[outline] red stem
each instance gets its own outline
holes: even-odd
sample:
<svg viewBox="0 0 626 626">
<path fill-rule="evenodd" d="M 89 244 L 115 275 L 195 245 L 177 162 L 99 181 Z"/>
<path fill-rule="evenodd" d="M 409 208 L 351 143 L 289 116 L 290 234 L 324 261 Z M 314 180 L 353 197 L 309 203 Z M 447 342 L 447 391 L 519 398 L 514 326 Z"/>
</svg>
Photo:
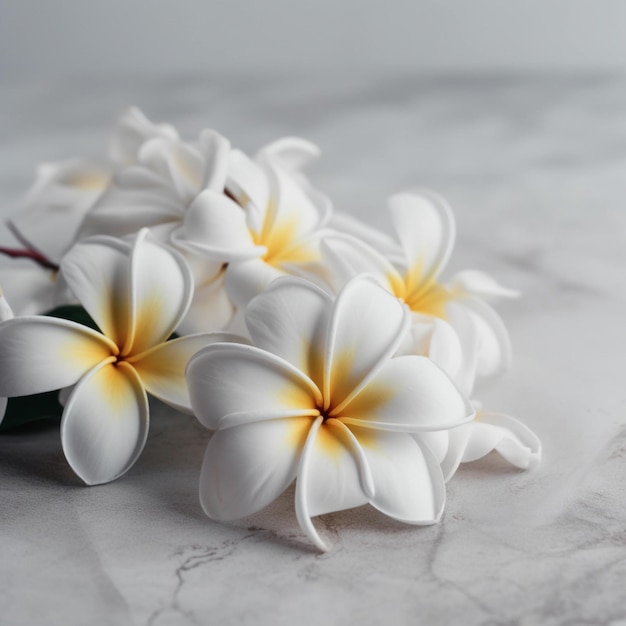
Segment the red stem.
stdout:
<svg viewBox="0 0 626 626">
<path fill-rule="evenodd" d="M 40 265 L 41 267 L 55 271 L 59 271 L 59 266 L 52 262 L 39 252 L 28 249 L 19 249 L 3 247 L 0 247 L 0 254 L 13 258 L 27 258 Z"/>
</svg>

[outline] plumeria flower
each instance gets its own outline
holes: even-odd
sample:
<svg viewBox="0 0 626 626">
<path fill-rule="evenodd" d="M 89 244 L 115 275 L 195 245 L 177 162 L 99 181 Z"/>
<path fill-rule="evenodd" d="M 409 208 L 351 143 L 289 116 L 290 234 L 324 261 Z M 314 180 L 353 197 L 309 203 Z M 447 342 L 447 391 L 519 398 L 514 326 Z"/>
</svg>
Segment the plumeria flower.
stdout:
<svg viewBox="0 0 626 626">
<path fill-rule="evenodd" d="M 325 237 L 322 247 L 336 281 L 340 284 L 361 273 L 371 274 L 387 289 L 407 305 L 416 324 L 423 325 L 430 320 L 441 320 L 447 323 L 456 333 L 462 349 L 458 369 L 485 377 L 501 372 L 510 365 L 511 349 L 508 333 L 500 317 L 482 298 L 493 296 L 514 296 L 517 292 L 505 289 L 488 276 L 478 271 L 459 272 L 449 283 L 440 282 L 440 276 L 450 257 L 455 239 L 455 224 L 453 214 L 445 201 L 433 192 L 423 191 L 419 193 L 403 193 L 390 197 L 389 204 L 391 218 L 405 258 L 402 263 L 394 263 L 372 247 L 350 235 L 338 234 Z"/>
<path fill-rule="evenodd" d="M 96 159 L 76 158 L 54 163 L 45 163 L 38 168 L 35 182 L 16 213 L 8 221 L 8 225 L 19 240 L 30 250 L 34 250 L 51 263 L 58 265 L 64 253 L 70 248 L 85 215 L 103 193 L 115 171 L 136 162 L 139 149 L 144 142 L 153 137 L 177 138 L 176 130 L 165 124 L 153 124 L 138 108 L 130 108 L 117 121 L 111 135 L 106 156 Z"/>
<path fill-rule="evenodd" d="M 62 259 L 61 272 L 76 297 L 98 326 L 100 332 L 64 319 L 34 316 L 11 319 L 0 324 L 0 395 L 9 397 L 34 394 L 74 386 L 66 401 L 61 424 L 61 436 L 64 453 L 71 467 L 86 484 L 106 483 L 122 475 L 134 464 L 143 449 L 148 431 L 149 411 L 146 392 L 182 411 L 190 412 L 190 402 L 184 376 L 187 360 L 199 349 L 213 342 L 234 339 L 224 334 L 200 334 L 167 341 L 189 308 L 193 285 L 190 271 L 182 256 L 148 239 L 146 230 L 142 230 L 131 244 L 103 236 L 78 244 Z"/>
<path fill-rule="evenodd" d="M 0 290 L 0 324 L 5 321 L 13 318 L 13 314 L 12 310 L 7 301 L 1 289 Z M 0 424 L 4 417 L 7 405 L 7 397 L 0 397 Z"/>
<path fill-rule="evenodd" d="M 195 287 L 193 300 L 186 319 L 181 327 L 184 332 L 196 332 L 223 329 L 229 324 L 235 309 L 224 289 L 225 270 L 223 259 L 207 260 L 171 241 L 172 233 L 181 226 L 188 211 L 201 209 L 205 196 L 222 198 L 227 177 L 230 149 L 230 142 L 214 130 L 204 130 L 196 143 L 185 142 L 176 136 L 159 136 L 143 143 L 138 151 L 136 161 L 117 171 L 107 189 L 86 216 L 78 235 L 82 238 L 98 234 L 106 234 L 122 238 L 133 235 L 142 228 L 149 227 L 152 236 L 182 252 L 193 269 Z"/>
<path fill-rule="evenodd" d="M 540 463 L 542 450 L 540 440 L 529 428 L 516 418 L 502 413 L 484 410 L 478 401 L 473 401 L 476 413 L 472 421 L 453 429 L 426 433 L 422 436 L 441 464 L 445 480 L 449 481 L 461 464 L 478 460 L 493 451 L 498 452 L 507 461 L 520 469 L 532 469 Z M 471 397 L 473 391 L 472 387 L 475 377 L 474 373 L 463 372 L 459 365 L 463 363 L 460 343 L 447 323 L 436 319 L 433 324 L 413 323 L 411 340 L 403 343 L 402 354 L 416 354 L 426 356 L 438 364 L 452 379 L 466 397 Z M 476 367 L 476 361 L 469 364 L 465 361 L 465 366 Z"/>
<path fill-rule="evenodd" d="M 307 281 L 289 277 L 279 279 L 251 302 L 246 311 L 246 321 L 254 346 L 220 343 L 205 348 L 191 359 L 187 372 L 192 406 L 199 420 L 214 432 L 206 451 L 200 481 L 200 499 L 207 516 L 217 520 L 231 520 L 250 515 L 272 502 L 297 477 L 295 503 L 298 522 L 314 544 L 321 550 L 330 549 L 311 522 L 311 517 L 369 503 L 390 517 L 412 524 L 433 524 L 441 517 L 445 499 L 444 481 L 439 464 L 422 440 L 423 433 L 457 426 L 472 418 L 473 408 L 444 373 L 426 357 L 414 356 L 393 357 L 409 326 L 408 310 L 367 276 L 349 282 L 334 301 L 326 293 Z"/>
<path fill-rule="evenodd" d="M 301 153 L 307 151 L 294 140 L 284 139 L 281 148 L 271 145 L 263 150 L 254 162 L 238 150 L 231 152 L 226 195 L 203 194 L 187 213 L 184 224 L 174 235 L 174 240 L 184 247 L 208 258 L 219 259 L 229 263 L 226 273 L 226 287 L 235 304 L 242 308 L 275 278 L 289 274 L 315 279 L 316 273 L 321 270 L 320 238 L 331 211 L 331 204 L 325 196 L 313 188 L 296 168 L 307 160 Z"/>
</svg>

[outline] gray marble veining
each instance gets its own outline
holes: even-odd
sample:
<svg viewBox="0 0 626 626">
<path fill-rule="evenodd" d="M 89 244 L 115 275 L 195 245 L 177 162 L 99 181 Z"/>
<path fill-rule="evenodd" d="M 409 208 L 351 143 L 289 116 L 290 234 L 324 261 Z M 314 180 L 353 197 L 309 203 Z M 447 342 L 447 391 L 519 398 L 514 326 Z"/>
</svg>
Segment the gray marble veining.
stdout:
<svg viewBox="0 0 626 626">
<path fill-rule="evenodd" d="M 197 476 L 208 434 L 194 419 L 156 406 L 146 451 L 128 476 L 112 484 L 89 489 L 80 485 L 65 463 L 55 428 L 0 436 L 0 623 L 5 624 L 346 624 L 626 624 L 626 323 L 626 80 L 611 77 L 427 79 L 406 75 L 377 77 L 188 76 L 0 85 L 0 214 L 8 215 L 30 183 L 37 162 L 99 152 L 112 117 L 129 104 L 139 104 L 152 119 L 171 121 L 188 137 L 202 127 L 216 127 L 247 151 L 284 134 L 299 134 L 320 144 L 324 156 L 310 171 L 317 185 L 331 195 L 337 208 L 358 214 L 384 229 L 386 195 L 411 186 L 432 186 L 450 199 L 458 221 L 458 242 L 449 271 L 469 267 L 486 270 L 502 283 L 522 290 L 523 298 L 498 306 L 511 331 L 515 359 L 512 371 L 476 394 L 485 405 L 521 417 L 542 438 L 545 459 L 538 470 L 526 473 L 512 469 L 495 456 L 464 466 L 449 484 L 446 513 L 440 525 L 424 528 L 405 526 L 366 508 L 324 516 L 318 522 L 334 543 L 334 551 L 321 557 L 309 547 L 294 518 L 292 490 L 254 517 L 229 525 L 213 523 L 202 514 L 197 497 Z"/>
</svg>

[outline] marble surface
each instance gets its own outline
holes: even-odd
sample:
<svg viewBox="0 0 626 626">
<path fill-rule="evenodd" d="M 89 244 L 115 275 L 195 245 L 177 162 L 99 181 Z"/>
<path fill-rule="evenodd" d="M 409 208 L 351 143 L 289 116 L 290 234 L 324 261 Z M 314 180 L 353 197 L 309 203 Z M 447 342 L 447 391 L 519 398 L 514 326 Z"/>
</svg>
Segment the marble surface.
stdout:
<svg viewBox="0 0 626 626">
<path fill-rule="evenodd" d="M 172 121 L 188 136 L 203 126 L 216 127 L 247 151 L 283 134 L 300 134 L 320 144 L 324 154 L 310 174 L 342 210 L 351 211 L 386 229 L 384 204 L 387 194 L 415 185 L 430 186 L 448 197 L 458 218 L 458 243 L 449 269 L 479 268 L 523 292 L 522 299 L 498 307 L 510 328 L 514 349 L 513 370 L 479 392 L 485 405 L 518 416 L 540 435 L 545 460 L 537 471 L 520 473 L 495 456 L 464 466 L 449 484 L 446 513 L 438 526 L 417 528 L 393 522 L 368 507 L 321 517 L 316 524 L 334 541 L 334 551 L 322 556 L 309 547 L 295 520 L 290 490 L 265 512 L 227 526 L 205 519 L 197 500 L 197 476 L 208 435 L 193 419 L 156 406 L 146 451 L 126 477 L 108 486 L 82 487 L 64 462 L 57 428 L 42 428 L 0 436 L 0 624 L 102 624 L 380 624 L 626 624 L 626 218 L 626 80 L 612 77 L 528 78 L 419 78 L 409 75 L 371 77 L 199 76 L 0 83 L 0 214 L 8 214 L 29 185 L 37 162 L 99 152 L 111 119 L 130 103 L 140 105 L 152 119 Z"/>
</svg>

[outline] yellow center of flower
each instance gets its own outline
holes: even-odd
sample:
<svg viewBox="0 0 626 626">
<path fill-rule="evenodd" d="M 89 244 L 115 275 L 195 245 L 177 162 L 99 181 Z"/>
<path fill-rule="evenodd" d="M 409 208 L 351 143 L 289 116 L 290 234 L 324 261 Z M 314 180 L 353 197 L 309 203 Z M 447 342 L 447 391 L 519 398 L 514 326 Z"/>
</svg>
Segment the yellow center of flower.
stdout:
<svg viewBox="0 0 626 626">
<path fill-rule="evenodd" d="M 388 280 L 394 295 L 408 305 L 411 311 L 444 319 L 446 318 L 445 309 L 448 302 L 455 298 L 454 291 L 432 279 L 423 280 L 421 264 L 417 263 L 405 271 L 404 277 L 394 273 L 388 276 Z"/>
<path fill-rule="evenodd" d="M 277 268 L 284 264 L 296 263 L 300 264 L 313 262 L 319 259 L 317 251 L 309 242 L 303 241 L 299 238 L 297 214 L 285 219 L 275 219 L 275 210 L 271 202 L 267 209 L 261 232 L 250 231 L 255 245 L 267 247 L 267 251 L 262 258 L 267 263 Z"/>
</svg>

